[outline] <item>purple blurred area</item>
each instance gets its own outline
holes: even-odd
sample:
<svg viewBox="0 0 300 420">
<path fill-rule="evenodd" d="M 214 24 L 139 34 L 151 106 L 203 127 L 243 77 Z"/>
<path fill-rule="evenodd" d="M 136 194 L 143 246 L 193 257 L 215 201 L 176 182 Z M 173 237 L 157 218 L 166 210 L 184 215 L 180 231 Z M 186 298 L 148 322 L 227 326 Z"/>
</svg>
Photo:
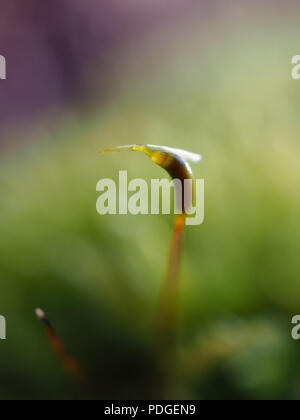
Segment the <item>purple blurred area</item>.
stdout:
<svg viewBox="0 0 300 420">
<path fill-rule="evenodd" d="M 60 107 L 90 94 L 89 76 L 97 71 L 99 75 L 99 95 L 105 96 L 111 87 L 106 79 L 112 64 L 111 57 L 118 54 L 126 43 L 137 38 L 177 17 L 181 16 L 195 6 L 195 2 L 188 0 L 109 0 L 1 0 L 0 9 L 0 54 L 5 56 L 7 61 L 7 81 L 1 82 L 0 99 L 0 126 L 39 118 L 48 111 L 59 112 Z"/>
<path fill-rule="evenodd" d="M 49 112 L 59 113 L 63 105 L 81 103 L 93 94 L 97 96 L 97 101 L 104 100 L 114 87 L 111 81 L 111 74 L 116 71 L 113 58 L 120 54 L 126 44 L 140 40 L 159 29 L 180 23 L 186 17 L 195 15 L 200 20 L 217 10 L 221 13 L 240 2 L 229 0 L 225 4 L 224 0 L 71 0 L 0 0 L 0 53 L 7 58 L 7 81 L 0 81 L 0 127 L 16 126 L 20 123 L 38 120 Z M 244 4 L 264 4 L 272 8 L 281 6 L 279 0 L 261 2 L 241 0 Z M 97 74 L 97 91 L 91 81 Z"/>
</svg>

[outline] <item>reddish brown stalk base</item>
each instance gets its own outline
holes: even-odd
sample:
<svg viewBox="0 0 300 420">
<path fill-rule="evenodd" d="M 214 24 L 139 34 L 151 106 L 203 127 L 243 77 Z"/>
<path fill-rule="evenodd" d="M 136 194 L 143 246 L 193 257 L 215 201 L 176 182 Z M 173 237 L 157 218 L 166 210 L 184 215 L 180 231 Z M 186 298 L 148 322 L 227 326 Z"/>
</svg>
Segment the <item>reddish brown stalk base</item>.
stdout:
<svg viewBox="0 0 300 420">
<path fill-rule="evenodd" d="M 69 354 L 58 336 L 55 331 L 51 323 L 42 310 L 37 310 L 36 313 L 39 319 L 43 322 L 50 346 L 57 357 L 60 361 L 65 372 L 72 377 L 77 381 L 81 383 L 86 382 L 86 373 L 84 369 L 77 361 L 74 357 Z"/>
<path fill-rule="evenodd" d="M 179 287 L 179 280 L 181 256 L 182 245 L 185 223 L 185 215 L 175 217 L 174 227 L 168 266 L 165 284 L 163 290 L 158 312 L 157 329 L 162 342 L 166 344 L 173 340 L 176 327 Z"/>
</svg>

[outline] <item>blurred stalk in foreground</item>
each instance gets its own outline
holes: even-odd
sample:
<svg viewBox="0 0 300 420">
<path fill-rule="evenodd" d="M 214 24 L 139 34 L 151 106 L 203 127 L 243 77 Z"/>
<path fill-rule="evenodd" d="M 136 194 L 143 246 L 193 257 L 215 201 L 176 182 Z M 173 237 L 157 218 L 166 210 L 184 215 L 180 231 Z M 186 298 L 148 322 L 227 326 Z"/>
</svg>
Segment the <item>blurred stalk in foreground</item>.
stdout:
<svg viewBox="0 0 300 420">
<path fill-rule="evenodd" d="M 57 335 L 50 321 L 47 317 L 45 313 L 40 309 L 36 309 L 36 314 L 39 319 L 43 322 L 48 338 L 51 348 L 58 358 L 67 374 L 68 374 L 81 383 L 86 381 L 86 373 L 83 367 L 79 364 L 75 358 L 68 353 L 60 339 Z"/>
</svg>

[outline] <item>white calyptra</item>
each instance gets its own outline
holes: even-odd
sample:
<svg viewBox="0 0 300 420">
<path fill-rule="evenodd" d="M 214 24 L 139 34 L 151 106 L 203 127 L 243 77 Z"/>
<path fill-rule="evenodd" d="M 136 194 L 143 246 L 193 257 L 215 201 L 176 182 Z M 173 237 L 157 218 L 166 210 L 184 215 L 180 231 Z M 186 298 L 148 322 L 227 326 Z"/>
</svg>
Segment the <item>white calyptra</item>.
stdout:
<svg viewBox="0 0 300 420">
<path fill-rule="evenodd" d="M 4 56 L 0 55 L 0 79 L 2 80 L 6 80 L 6 60 Z"/>
<path fill-rule="evenodd" d="M 192 163 L 199 163 L 202 159 L 202 155 L 192 152 L 187 151 L 182 149 L 167 147 L 168 146 L 163 146 L 147 145 L 148 148 L 152 150 L 159 150 L 163 152 L 165 152 L 176 157 L 180 157 L 182 160 L 191 162 Z"/>
<path fill-rule="evenodd" d="M 160 153 L 162 154 L 166 154 L 173 157 L 181 163 L 186 169 L 190 176 L 192 176 L 192 171 L 188 162 L 195 163 L 199 163 L 202 159 L 202 155 L 191 152 L 181 149 L 164 146 L 152 145 L 146 144 L 148 145 L 136 145 L 122 146 L 105 150 L 100 153 L 131 151 L 137 151 L 142 152 L 152 158 L 151 154 L 156 154 Z"/>
<path fill-rule="evenodd" d="M 204 219 L 204 179 L 199 179 L 195 180 L 190 166 L 187 161 L 197 163 L 201 161 L 202 157 L 197 154 L 178 149 L 171 148 L 163 146 L 145 145 L 130 145 L 104 150 L 102 153 L 129 151 L 137 151 L 145 154 L 152 159 L 153 162 L 162 167 L 171 175 L 172 181 L 165 179 L 153 179 L 151 182 L 151 211 L 149 211 L 149 190 L 147 182 L 142 179 L 134 179 L 128 183 L 128 178 L 127 171 L 123 171 L 119 172 L 119 189 L 113 180 L 107 179 L 100 180 L 97 185 L 97 191 L 103 192 L 97 202 L 97 210 L 99 214 L 126 214 L 130 213 L 134 215 L 143 214 L 159 214 L 162 207 L 162 214 L 171 214 L 171 191 L 174 187 L 174 215 L 185 214 L 189 216 L 186 220 L 186 225 L 199 225 L 203 223 Z M 128 193 L 135 193 L 128 200 Z M 160 191 L 162 191 L 162 202 L 160 202 Z M 194 200 L 196 204 L 194 207 L 193 202 Z M 117 200 L 119 204 L 117 207 Z"/>
</svg>

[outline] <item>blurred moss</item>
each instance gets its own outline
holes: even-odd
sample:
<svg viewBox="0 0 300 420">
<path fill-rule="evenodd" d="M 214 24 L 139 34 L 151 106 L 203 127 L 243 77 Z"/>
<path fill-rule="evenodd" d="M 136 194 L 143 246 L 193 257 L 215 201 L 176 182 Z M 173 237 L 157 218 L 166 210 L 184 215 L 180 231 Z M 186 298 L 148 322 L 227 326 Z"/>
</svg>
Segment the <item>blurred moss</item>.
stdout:
<svg viewBox="0 0 300 420">
<path fill-rule="evenodd" d="M 300 352 L 290 338 L 290 319 L 300 310 L 299 132 L 300 90 L 289 77 L 289 68 L 291 31 L 269 29 L 264 33 L 241 32 L 242 43 L 232 36 L 198 54 L 187 55 L 169 73 L 148 85 L 129 85 L 128 91 L 105 109 L 101 108 L 87 119 L 83 116 L 66 117 L 63 124 L 51 133 L 41 129 L 42 143 L 36 138 L 22 150 L 13 149 L 1 157 L 0 182 L 2 197 L 0 204 L 0 311 L 8 320 L 8 341 L 0 343 L 0 398 L 176 398 L 299 398 Z M 158 360 L 152 346 L 152 321 L 167 259 L 172 217 L 100 217 L 96 212 L 96 183 L 102 177 L 116 178 L 118 170 L 128 169 L 130 177 L 157 177 L 165 175 L 143 156 L 101 157 L 96 153 L 101 147 L 134 142 L 164 144 L 193 150 L 204 154 L 204 161 L 194 172 L 206 181 L 206 220 L 203 226 L 187 230 L 184 246 L 177 350 L 181 354 L 168 379 L 163 379 Z M 33 315 L 36 306 L 45 309 L 67 347 L 90 371 L 92 391 L 79 390 L 65 377 L 47 344 L 42 327 Z"/>
</svg>

